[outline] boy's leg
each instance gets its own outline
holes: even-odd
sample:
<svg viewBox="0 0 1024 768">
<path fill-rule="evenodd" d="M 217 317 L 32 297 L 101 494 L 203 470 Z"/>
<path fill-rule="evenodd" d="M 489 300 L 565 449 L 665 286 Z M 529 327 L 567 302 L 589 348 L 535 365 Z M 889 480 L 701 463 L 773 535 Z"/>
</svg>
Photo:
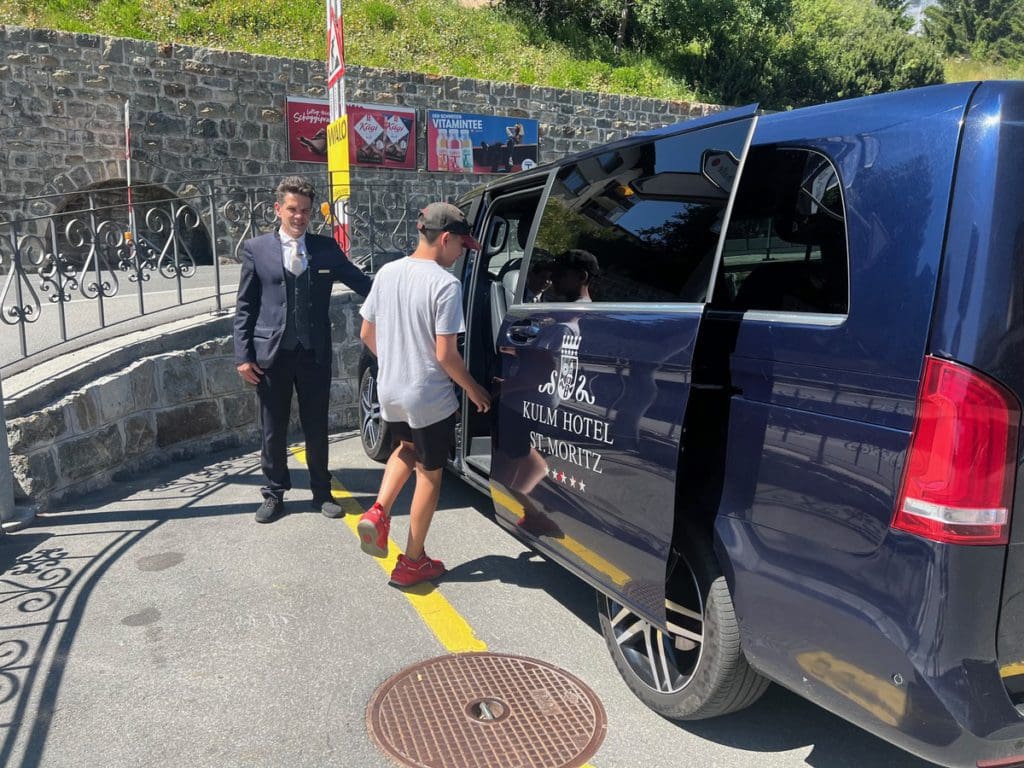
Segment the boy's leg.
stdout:
<svg viewBox="0 0 1024 768">
<path fill-rule="evenodd" d="M 399 442 L 387 461 L 377 500 L 361 517 L 357 525 L 361 549 L 368 554 L 379 557 L 387 557 L 390 526 L 390 510 L 413 470 L 415 465 L 416 456 L 410 428 L 403 422 L 389 423 L 390 431 Z"/>
<path fill-rule="evenodd" d="M 445 572 L 444 564 L 425 555 L 424 544 L 439 499 L 444 465 L 450 455 L 456 416 L 455 412 L 449 417 L 426 427 L 411 430 L 416 458 L 415 464 L 416 482 L 410 512 L 410 523 L 405 555 L 399 556 L 396 566 L 391 575 L 391 583 L 397 586 L 406 587 L 437 578 Z"/>
<path fill-rule="evenodd" d="M 391 454 L 386 464 L 380 488 L 376 500 L 389 514 L 392 507 L 405 484 L 414 470 L 416 459 L 413 443 L 401 440 Z"/>
<path fill-rule="evenodd" d="M 411 430 L 416 454 L 416 483 L 410 511 L 410 526 L 405 556 L 415 562 L 424 556 L 424 544 L 439 498 L 444 465 L 450 455 L 457 412 L 447 418 L 423 428 Z"/>
<path fill-rule="evenodd" d="M 416 467 L 416 483 L 410 510 L 409 531 L 405 554 L 408 559 L 415 561 L 423 557 L 425 540 L 438 502 L 443 474 L 443 468 L 428 470 L 417 462 Z"/>
</svg>

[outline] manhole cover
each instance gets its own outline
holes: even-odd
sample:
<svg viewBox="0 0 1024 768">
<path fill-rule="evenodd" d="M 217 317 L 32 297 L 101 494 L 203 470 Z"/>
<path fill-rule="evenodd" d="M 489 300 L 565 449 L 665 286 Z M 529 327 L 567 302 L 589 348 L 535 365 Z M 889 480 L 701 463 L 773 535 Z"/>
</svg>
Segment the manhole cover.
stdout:
<svg viewBox="0 0 1024 768">
<path fill-rule="evenodd" d="M 597 752 L 606 732 L 607 717 L 597 696 L 575 677 L 544 662 L 529 658 L 493 653 L 466 653 L 435 658 L 415 665 L 390 678 L 373 695 L 366 715 L 370 733 L 381 748 L 403 765 L 424 768 L 578 768 Z"/>
</svg>

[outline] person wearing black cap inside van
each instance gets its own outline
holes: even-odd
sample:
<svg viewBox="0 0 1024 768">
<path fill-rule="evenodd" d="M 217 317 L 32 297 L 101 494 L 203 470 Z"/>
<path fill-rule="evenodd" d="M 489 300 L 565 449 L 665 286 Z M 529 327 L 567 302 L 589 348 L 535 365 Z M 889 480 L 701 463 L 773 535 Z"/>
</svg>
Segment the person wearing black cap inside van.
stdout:
<svg viewBox="0 0 1024 768">
<path fill-rule="evenodd" d="M 596 257 L 588 251 L 581 249 L 570 249 L 560 254 L 556 261 L 552 273 L 551 299 L 547 299 L 548 294 L 544 295 L 547 300 L 574 302 L 591 302 L 590 288 L 593 282 L 600 274 L 600 268 Z"/>
</svg>

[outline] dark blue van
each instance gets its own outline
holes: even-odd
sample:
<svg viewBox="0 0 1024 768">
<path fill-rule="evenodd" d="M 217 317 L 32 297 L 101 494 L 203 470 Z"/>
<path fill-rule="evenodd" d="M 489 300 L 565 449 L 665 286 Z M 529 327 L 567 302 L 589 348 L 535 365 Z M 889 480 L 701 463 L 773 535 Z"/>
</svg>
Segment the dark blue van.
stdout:
<svg viewBox="0 0 1024 768">
<path fill-rule="evenodd" d="M 1014 494 L 1022 470 L 1020 426 L 1024 381 L 1024 81 L 949 84 L 761 116 L 753 106 L 640 134 L 489 184 L 461 200 L 485 248 L 459 263 L 466 302 L 465 357 L 477 381 L 492 382 L 498 405 L 489 416 L 464 408 L 451 468 L 493 498 L 498 521 L 597 589 L 601 627 L 620 675 L 641 700 L 666 717 L 695 720 L 747 707 L 773 680 L 901 747 L 942 765 L 983 768 L 1024 765 L 1024 494 Z M 374 410 L 373 363 L 365 359 L 362 373 L 365 448 L 380 459 L 390 445 Z"/>
</svg>

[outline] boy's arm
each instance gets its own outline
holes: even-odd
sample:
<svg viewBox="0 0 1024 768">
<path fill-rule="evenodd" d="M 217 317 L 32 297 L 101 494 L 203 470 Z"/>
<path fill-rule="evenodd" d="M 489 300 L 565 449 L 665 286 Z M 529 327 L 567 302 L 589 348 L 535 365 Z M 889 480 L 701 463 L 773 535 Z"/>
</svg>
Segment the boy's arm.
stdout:
<svg viewBox="0 0 1024 768">
<path fill-rule="evenodd" d="M 369 350 L 377 357 L 375 324 L 363 318 L 360 334 L 360 338 Z"/>
<path fill-rule="evenodd" d="M 466 368 L 457 346 L 457 334 L 439 334 L 436 338 L 436 359 L 451 379 L 463 389 L 480 412 L 488 412 L 491 402 L 488 392 L 474 380 Z"/>
</svg>

